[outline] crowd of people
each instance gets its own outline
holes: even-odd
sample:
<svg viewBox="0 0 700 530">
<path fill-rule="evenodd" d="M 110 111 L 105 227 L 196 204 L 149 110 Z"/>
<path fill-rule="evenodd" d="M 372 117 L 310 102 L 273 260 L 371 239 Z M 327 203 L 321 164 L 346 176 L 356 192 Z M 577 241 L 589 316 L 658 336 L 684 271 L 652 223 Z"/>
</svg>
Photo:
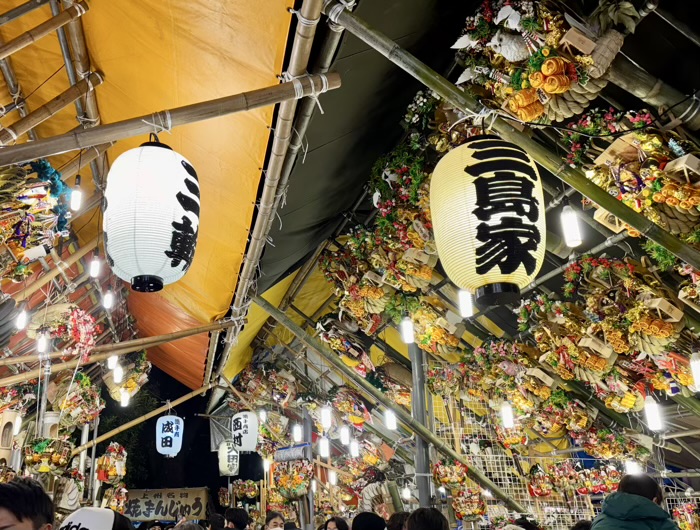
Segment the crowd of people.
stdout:
<svg viewBox="0 0 700 530">
<path fill-rule="evenodd" d="M 134 530 L 134 526 L 128 518 L 107 508 L 81 507 L 58 524 L 55 523 L 55 514 L 53 502 L 40 483 L 30 478 L 17 478 L 10 482 L 0 485 L 0 530 Z M 617 491 L 607 496 L 602 504 L 601 513 L 592 521 L 580 521 L 570 530 L 679 530 L 668 512 L 662 508 L 663 490 L 654 479 L 646 475 L 626 475 L 621 480 Z M 393 514 L 388 521 L 373 512 L 360 512 L 349 522 L 341 517 L 330 517 L 317 530 L 450 530 L 449 522 L 440 511 L 434 508 L 420 508 L 410 513 L 402 512 Z M 183 520 L 172 526 L 158 522 L 142 524 L 138 529 L 153 530 L 222 530 L 226 529 L 243 530 L 297 530 L 296 524 L 285 520 L 281 513 L 269 512 L 262 528 L 257 528 L 250 519 L 248 513 L 243 508 L 228 508 L 224 516 L 213 514 L 201 524 Z M 504 530 L 542 530 L 532 522 L 523 517 L 506 526 Z"/>
</svg>

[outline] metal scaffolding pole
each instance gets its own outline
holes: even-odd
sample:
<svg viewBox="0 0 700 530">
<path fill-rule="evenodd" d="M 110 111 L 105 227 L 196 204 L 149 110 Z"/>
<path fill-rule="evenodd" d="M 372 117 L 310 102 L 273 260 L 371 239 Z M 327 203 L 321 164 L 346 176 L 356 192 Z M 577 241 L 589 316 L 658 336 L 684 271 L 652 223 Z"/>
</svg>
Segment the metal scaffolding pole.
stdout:
<svg viewBox="0 0 700 530">
<path fill-rule="evenodd" d="M 412 417 L 423 426 L 427 426 L 426 417 L 425 366 L 425 356 L 423 352 L 414 342 L 408 347 L 412 368 Z M 422 437 L 416 436 L 415 469 L 419 503 L 420 507 L 430 507 L 431 494 L 430 489 L 430 473 L 429 446 Z"/>
</svg>

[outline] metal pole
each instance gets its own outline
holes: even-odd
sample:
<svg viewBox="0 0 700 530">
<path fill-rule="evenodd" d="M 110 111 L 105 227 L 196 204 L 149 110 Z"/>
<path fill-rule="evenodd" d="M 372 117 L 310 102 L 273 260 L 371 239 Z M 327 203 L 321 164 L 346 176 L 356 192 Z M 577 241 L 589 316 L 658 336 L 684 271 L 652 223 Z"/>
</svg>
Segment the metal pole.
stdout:
<svg viewBox="0 0 700 530">
<path fill-rule="evenodd" d="M 659 244 L 694 267 L 700 268 L 700 252 L 690 246 L 622 203 L 587 178 L 582 171 L 574 169 L 563 163 L 559 156 L 524 133 L 517 130 L 503 118 L 497 118 L 493 124 L 493 130 L 506 140 L 517 144 L 528 152 L 538 164 L 549 170 L 555 176 L 568 184 L 582 194 L 640 232 L 644 236 Z M 380 53 L 457 108 L 469 113 L 479 112 L 484 108 L 476 99 L 458 88 L 401 47 L 388 37 L 370 26 L 363 20 L 345 9 L 343 5 L 335 0 L 329 0 L 324 7 L 324 11 L 332 21 L 344 26 L 346 30 Z"/>
<path fill-rule="evenodd" d="M 414 343 L 408 347 L 412 368 L 412 414 L 414 419 L 422 425 L 427 425 L 426 418 L 425 366 L 425 357 L 422 350 Z M 420 507 L 430 507 L 430 477 L 429 446 L 422 437 L 416 435 L 415 472 L 419 503 Z"/>
<path fill-rule="evenodd" d="M 0 14 L 0 26 L 1 26 L 10 22 L 17 18 L 29 13 L 46 4 L 50 0 L 31 0 L 27 2 Z"/>
<path fill-rule="evenodd" d="M 312 462 L 313 460 L 313 451 L 312 447 L 313 439 L 313 422 L 308 411 L 304 408 L 303 415 L 303 441 L 309 445 L 305 449 L 307 459 Z M 309 522 L 305 521 L 306 510 L 300 509 L 300 525 L 305 530 L 314 530 L 314 495 L 313 490 L 310 486 L 307 496 Z"/>
<path fill-rule="evenodd" d="M 90 423 L 87 423 L 82 426 L 80 444 L 84 445 L 88 443 L 90 436 Z M 82 452 L 79 456 L 79 471 L 84 477 L 86 472 L 87 452 Z"/>
<path fill-rule="evenodd" d="M 700 435 L 700 428 L 696 429 L 690 429 L 682 431 L 671 433 L 667 433 L 663 435 L 663 438 L 667 440 L 670 439 L 675 439 L 692 436 Z"/>
<path fill-rule="evenodd" d="M 48 386 L 50 382 L 50 378 L 52 373 L 51 368 L 51 361 L 46 359 L 43 369 L 42 393 L 40 397 L 40 402 L 39 411 L 37 419 L 37 432 L 42 434 L 41 436 L 49 437 L 51 433 L 44 433 L 44 418 L 47 406 L 48 398 Z"/>
<path fill-rule="evenodd" d="M 96 456 L 97 444 L 95 443 L 92 448 L 91 454 L 90 475 L 91 479 L 95 475 L 96 471 Z M 94 479 L 90 480 L 86 480 L 88 487 L 88 493 L 87 498 L 94 500 Z M 96 440 L 98 435 L 99 417 L 94 420 L 93 425 L 93 440 Z"/>
<path fill-rule="evenodd" d="M 355 371 L 344 364 L 340 358 L 317 339 L 309 335 L 284 313 L 259 296 L 254 296 L 253 301 L 276 320 L 290 331 L 304 344 L 337 368 L 346 379 L 369 394 L 381 404 L 392 409 L 403 424 L 427 442 L 434 445 L 439 452 L 463 464 L 468 468 L 467 475 L 485 489 L 489 490 L 507 506 L 518 513 L 527 514 L 528 510 L 518 502 L 509 496 L 479 469 L 475 467 L 451 447 L 423 425 L 419 423 L 409 414 L 401 408 L 393 408 L 394 404 L 390 402 L 382 392 L 358 375 Z"/>
</svg>

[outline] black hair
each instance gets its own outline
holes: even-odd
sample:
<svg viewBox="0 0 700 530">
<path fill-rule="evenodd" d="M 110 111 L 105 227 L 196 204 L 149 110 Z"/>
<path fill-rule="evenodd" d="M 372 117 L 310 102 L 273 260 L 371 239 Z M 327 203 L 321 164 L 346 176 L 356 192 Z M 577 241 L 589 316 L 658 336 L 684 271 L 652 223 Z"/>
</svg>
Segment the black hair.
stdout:
<svg viewBox="0 0 700 530">
<path fill-rule="evenodd" d="M 186 522 L 176 527 L 180 530 L 204 530 L 204 529 L 201 525 L 191 522 Z"/>
<path fill-rule="evenodd" d="M 655 480 L 646 474 L 627 474 L 622 477 L 618 487 L 618 491 L 641 496 L 653 501 L 656 499 L 659 503 L 663 500 L 663 494 L 661 488 Z"/>
<path fill-rule="evenodd" d="M 140 527 L 138 528 L 144 528 L 145 530 L 149 530 L 157 526 L 158 527 L 162 529 L 165 528 L 165 524 L 157 520 L 153 520 L 145 523 Z"/>
<path fill-rule="evenodd" d="M 521 517 L 514 522 L 514 524 L 520 527 L 525 530 L 540 530 L 539 526 L 533 522 L 527 519 L 527 517 Z"/>
<path fill-rule="evenodd" d="M 284 517 L 281 513 L 274 511 L 269 511 L 265 519 L 265 526 L 266 526 L 272 521 L 275 519 L 279 518 L 280 519 L 284 522 L 285 518 Z"/>
<path fill-rule="evenodd" d="M 224 516 L 216 513 L 210 514 L 207 524 L 210 526 L 211 530 L 222 530 L 225 526 L 226 522 Z"/>
<path fill-rule="evenodd" d="M 114 512 L 114 520 L 112 530 L 134 530 L 134 527 L 130 519 L 122 514 L 118 513 L 119 512 Z"/>
<path fill-rule="evenodd" d="M 411 513 L 407 512 L 397 512 L 391 515 L 387 523 L 387 530 L 403 530 L 408 519 Z"/>
<path fill-rule="evenodd" d="M 20 521 L 30 519 L 35 530 L 46 524 L 54 524 L 54 507 L 51 499 L 38 481 L 28 478 L 16 478 L 8 483 L 0 484 L 0 507 L 6 509 Z"/>
<path fill-rule="evenodd" d="M 324 523 L 323 528 L 324 530 L 328 530 L 328 522 L 334 522 L 336 526 L 337 530 L 349 530 L 349 526 L 345 519 L 335 516 L 330 518 Z"/>
<path fill-rule="evenodd" d="M 443 514 L 438 510 L 434 508 L 419 508 L 411 513 L 406 522 L 406 526 L 407 530 L 449 530 L 449 523 Z"/>
<path fill-rule="evenodd" d="M 352 522 L 352 530 L 386 530 L 386 523 L 383 518 L 376 514 L 371 512 L 362 512 L 355 516 Z"/>
<path fill-rule="evenodd" d="M 225 513 L 225 518 L 228 523 L 232 523 L 237 530 L 244 530 L 249 523 L 249 516 L 245 509 L 239 508 L 228 508 Z"/>
<path fill-rule="evenodd" d="M 287 522 L 285 522 L 284 525 L 283 529 L 286 530 L 295 530 L 297 527 L 295 522 L 289 521 Z"/>
<path fill-rule="evenodd" d="M 592 526 L 592 521 L 586 520 L 579 520 L 572 526 L 570 530 L 590 530 Z"/>
</svg>

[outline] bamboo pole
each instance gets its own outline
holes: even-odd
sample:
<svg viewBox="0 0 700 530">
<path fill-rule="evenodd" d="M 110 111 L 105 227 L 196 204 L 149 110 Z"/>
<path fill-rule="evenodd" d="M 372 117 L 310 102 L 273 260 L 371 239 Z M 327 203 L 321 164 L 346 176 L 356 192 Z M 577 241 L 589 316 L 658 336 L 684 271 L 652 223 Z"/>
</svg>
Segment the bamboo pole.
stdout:
<svg viewBox="0 0 700 530">
<path fill-rule="evenodd" d="M 3 59 L 26 47 L 75 19 L 81 16 L 88 11 L 89 7 L 87 3 L 83 1 L 66 10 L 13 39 L 0 47 L 0 59 Z"/>
<path fill-rule="evenodd" d="M 240 392 L 235 388 L 230 380 L 223 375 L 220 375 L 220 377 L 226 384 L 228 388 L 238 399 L 244 403 L 246 407 L 253 411 L 255 408 L 253 404 Z M 272 429 L 268 429 L 271 436 L 277 443 L 282 443 L 283 441 Z"/>
<path fill-rule="evenodd" d="M 120 355 L 156 346 L 205 332 L 218 332 L 236 325 L 230 321 L 220 321 L 214 323 L 157 336 L 143 338 L 95 346 L 91 353 L 92 355 L 100 353 L 107 353 L 111 355 Z M 51 360 L 65 356 L 64 352 L 59 351 L 40 355 L 26 355 L 19 357 L 13 357 L 0 359 L 0 366 L 31 362 L 47 359 Z"/>
<path fill-rule="evenodd" d="M 341 84 L 340 76 L 336 72 L 325 75 L 307 76 L 274 86 L 154 113 L 122 121 L 81 130 L 75 130 L 66 134 L 6 148 L 0 151 L 0 167 L 46 157 L 74 150 L 150 133 L 231 114 L 276 104 L 286 100 L 321 94 L 325 91 L 339 88 Z"/>
<path fill-rule="evenodd" d="M 211 387 L 211 383 L 206 383 L 204 386 L 189 393 L 152 411 L 124 424 L 119 427 L 101 435 L 93 440 L 74 449 L 71 454 L 71 457 L 75 456 L 88 449 L 116 435 L 144 422 L 185 402 L 207 391 Z"/>
<path fill-rule="evenodd" d="M 1 14 L 0 15 L 0 26 L 1 26 L 29 13 L 49 2 L 49 0 L 30 0 Z"/>
<path fill-rule="evenodd" d="M 384 394 L 364 379 L 358 376 L 356 372 L 343 363 L 336 354 L 328 349 L 319 341 L 305 332 L 289 317 L 261 297 L 255 296 L 254 302 L 295 335 L 302 343 L 322 357 L 335 367 L 344 377 L 369 394 L 381 404 L 393 409 L 397 416 L 406 427 L 431 444 L 441 453 L 465 465 L 468 469 L 467 473 L 470 478 L 486 489 L 490 490 L 510 508 L 520 513 L 527 514 L 527 510 L 519 503 L 511 498 L 485 475 L 481 470 L 472 466 L 465 457 L 459 454 L 448 444 L 439 438 L 425 426 L 414 420 L 412 416 L 400 407 L 396 407 L 388 400 Z"/>
<path fill-rule="evenodd" d="M 700 268 L 700 252 L 680 240 L 610 195 L 604 190 L 586 178 L 582 171 L 570 167 L 561 160 L 558 155 L 525 134 L 517 130 L 503 118 L 499 118 L 494 121 L 493 128 L 503 139 L 517 144 L 528 152 L 536 162 L 551 172 L 557 177 L 597 204 L 637 230 L 646 237 L 659 244 L 694 267 Z M 342 25 L 351 33 L 438 94 L 451 104 L 469 114 L 480 111 L 483 107 L 475 98 L 460 89 L 406 51 L 385 35 L 369 26 L 365 21 L 348 11 L 335 0 L 330 0 L 324 7 L 326 13 L 332 13 L 331 20 Z"/>
<path fill-rule="evenodd" d="M 24 289 L 13 295 L 13 299 L 18 303 L 30 297 L 55 278 L 61 273 L 61 269 L 57 267 L 36 280 Z M 97 238 L 93 238 L 92 240 L 83 246 L 64 260 L 64 265 L 67 269 L 70 267 L 94 249 L 97 245 Z"/>
<path fill-rule="evenodd" d="M 41 123 L 43 123 L 75 101 L 90 92 L 94 90 L 96 86 L 101 85 L 104 79 L 101 75 L 95 72 L 91 72 L 89 76 L 61 93 L 46 104 L 31 112 L 11 125 L 0 131 L 0 145 L 7 145 L 16 142 L 18 138 Z"/>
</svg>

